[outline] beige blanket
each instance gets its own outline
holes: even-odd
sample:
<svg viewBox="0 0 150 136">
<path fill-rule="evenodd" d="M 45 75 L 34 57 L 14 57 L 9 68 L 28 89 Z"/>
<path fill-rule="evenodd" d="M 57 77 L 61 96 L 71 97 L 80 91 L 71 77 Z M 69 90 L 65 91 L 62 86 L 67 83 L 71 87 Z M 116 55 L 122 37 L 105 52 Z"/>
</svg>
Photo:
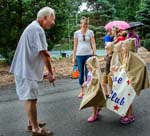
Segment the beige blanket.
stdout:
<svg viewBox="0 0 150 136">
<path fill-rule="evenodd" d="M 150 87 L 149 79 L 148 77 L 148 73 L 146 65 L 142 59 L 135 53 L 131 52 L 129 52 L 128 64 L 127 69 L 127 74 L 129 78 L 131 81 L 131 83 L 136 92 L 137 95 L 139 95 L 142 89 L 145 89 Z"/>
<path fill-rule="evenodd" d="M 80 105 L 80 109 L 86 108 L 89 107 L 94 107 L 92 106 L 96 107 L 100 107 L 100 108 L 105 106 L 106 102 L 105 98 L 104 97 L 104 93 L 103 95 L 102 89 L 100 84 L 97 84 L 97 82 L 99 82 L 97 78 L 93 78 L 93 79 L 88 89 L 87 90 L 87 91 L 84 97 L 83 98 L 83 99 Z"/>
</svg>

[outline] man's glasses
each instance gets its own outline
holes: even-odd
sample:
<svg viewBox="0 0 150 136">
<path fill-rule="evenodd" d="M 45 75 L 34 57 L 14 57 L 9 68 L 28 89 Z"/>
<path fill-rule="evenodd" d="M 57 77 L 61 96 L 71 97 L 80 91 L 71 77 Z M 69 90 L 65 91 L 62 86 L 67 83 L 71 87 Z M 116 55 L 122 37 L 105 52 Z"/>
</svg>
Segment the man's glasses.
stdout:
<svg viewBox="0 0 150 136">
<path fill-rule="evenodd" d="M 83 41 L 85 41 L 85 35 L 83 35 Z"/>
</svg>

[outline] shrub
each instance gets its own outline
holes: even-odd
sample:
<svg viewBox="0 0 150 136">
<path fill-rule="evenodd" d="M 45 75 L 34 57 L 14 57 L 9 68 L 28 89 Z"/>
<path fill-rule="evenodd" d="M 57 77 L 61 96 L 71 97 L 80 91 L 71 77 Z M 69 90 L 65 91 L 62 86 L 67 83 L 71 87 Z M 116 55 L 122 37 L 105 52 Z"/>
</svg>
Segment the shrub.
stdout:
<svg viewBox="0 0 150 136">
<path fill-rule="evenodd" d="M 8 53 L 8 59 L 7 60 L 8 64 L 11 64 L 12 61 L 14 56 L 15 51 L 14 50 Z"/>
<path fill-rule="evenodd" d="M 150 39 L 144 39 L 146 40 L 141 40 L 141 44 L 142 46 L 150 51 Z"/>
</svg>

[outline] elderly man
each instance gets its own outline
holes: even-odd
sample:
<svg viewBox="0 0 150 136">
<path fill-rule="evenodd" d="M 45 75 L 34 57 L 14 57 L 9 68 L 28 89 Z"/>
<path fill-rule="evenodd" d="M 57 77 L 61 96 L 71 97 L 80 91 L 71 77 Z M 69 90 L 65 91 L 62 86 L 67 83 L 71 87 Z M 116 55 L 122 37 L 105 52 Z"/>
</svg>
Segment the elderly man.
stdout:
<svg viewBox="0 0 150 136">
<path fill-rule="evenodd" d="M 38 86 L 37 81 L 39 81 L 43 79 L 43 75 L 44 65 L 45 65 L 48 71 L 48 75 L 47 77 L 50 83 L 54 82 L 55 78 L 53 74 L 52 69 L 50 58 L 50 56 L 47 50 L 47 44 L 44 29 L 48 29 L 55 24 L 55 14 L 54 10 L 48 7 L 44 7 L 38 12 L 37 16 L 37 20 L 33 21 L 32 23 L 28 25 L 22 34 L 17 47 L 12 63 L 10 70 L 10 72 L 14 74 L 15 78 L 16 86 L 16 91 L 19 98 L 19 100 L 21 100 L 25 102 L 25 109 L 27 113 L 29 123 L 28 126 L 28 130 L 32 131 L 32 135 L 41 136 L 51 136 L 53 132 L 47 131 L 41 128 L 45 124 L 38 122 L 37 115 L 37 104 Z"/>
</svg>

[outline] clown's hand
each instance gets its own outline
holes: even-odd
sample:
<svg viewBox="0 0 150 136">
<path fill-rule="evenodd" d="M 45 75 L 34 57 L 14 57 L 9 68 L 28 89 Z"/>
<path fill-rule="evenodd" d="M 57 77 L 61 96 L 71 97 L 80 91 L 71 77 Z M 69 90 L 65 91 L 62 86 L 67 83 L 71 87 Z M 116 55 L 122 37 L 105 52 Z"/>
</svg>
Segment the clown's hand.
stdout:
<svg viewBox="0 0 150 136">
<path fill-rule="evenodd" d="M 114 72 L 118 71 L 119 67 L 114 65 L 113 65 L 111 69 L 112 72 Z"/>
</svg>

